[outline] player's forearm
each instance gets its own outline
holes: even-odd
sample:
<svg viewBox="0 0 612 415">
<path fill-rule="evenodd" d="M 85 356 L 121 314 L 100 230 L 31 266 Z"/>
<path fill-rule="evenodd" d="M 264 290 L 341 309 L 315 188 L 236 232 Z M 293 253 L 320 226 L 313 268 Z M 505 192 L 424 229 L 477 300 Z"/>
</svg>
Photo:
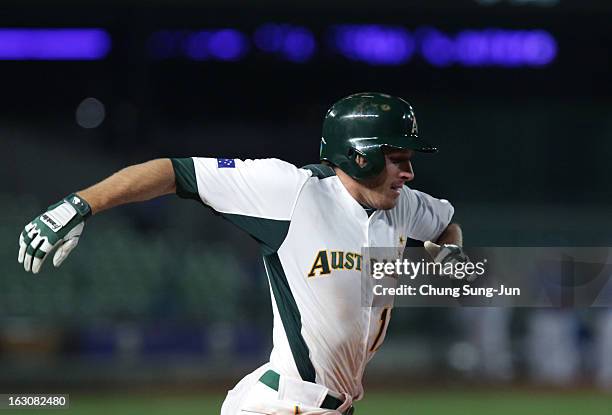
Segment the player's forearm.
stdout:
<svg viewBox="0 0 612 415">
<path fill-rule="evenodd" d="M 169 159 L 158 159 L 127 167 L 98 183 L 76 193 L 90 204 L 93 214 L 121 205 L 134 202 L 150 200 L 156 197 L 176 192 L 175 176 L 172 164 Z"/>
<path fill-rule="evenodd" d="M 455 223 L 450 223 L 437 240 L 436 243 L 440 245 L 447 244 L 451 244 L 459 246 L 463 246 L 463 238 L 462 231 L 459 225 Z"/>
</svg>

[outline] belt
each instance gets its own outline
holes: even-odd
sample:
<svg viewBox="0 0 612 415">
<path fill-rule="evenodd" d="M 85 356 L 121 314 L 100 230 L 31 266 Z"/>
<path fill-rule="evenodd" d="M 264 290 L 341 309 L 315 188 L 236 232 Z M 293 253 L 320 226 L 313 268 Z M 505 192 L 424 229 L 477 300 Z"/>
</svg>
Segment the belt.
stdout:
<svg viewBox="0 0 612 415">
<path fill-rule="evenodd" d="M 277 392 L 279 388 L 280 375 L 276 372 L 272 370 L 268 370 L 260 377 L 259 381 Z M 327 394 L 322 403 L 320 408 L 335 410 L 342 405 L 343 401 L 329 394 Z M 344 415 L 352 415 L 354 411 L 354 407 L 352 406 L 342 413 Z"/>
</svg>

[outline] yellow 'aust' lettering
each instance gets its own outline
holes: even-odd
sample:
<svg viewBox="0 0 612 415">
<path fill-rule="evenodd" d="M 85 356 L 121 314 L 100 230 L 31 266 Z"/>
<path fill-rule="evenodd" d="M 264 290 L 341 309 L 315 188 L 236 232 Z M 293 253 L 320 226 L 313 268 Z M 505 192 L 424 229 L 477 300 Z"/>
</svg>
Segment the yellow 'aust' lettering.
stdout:
<svg viewBox="0 0 612 415">
<path fill-rule="evenodd" d="M 336 251 L 321 250 L 318 251 L 308 274 L 308 277 L 320 276 L 330 274 L 332 270 L 354 270 L 361 271 L 362 254 L 352 252 Z"/>
</svg>

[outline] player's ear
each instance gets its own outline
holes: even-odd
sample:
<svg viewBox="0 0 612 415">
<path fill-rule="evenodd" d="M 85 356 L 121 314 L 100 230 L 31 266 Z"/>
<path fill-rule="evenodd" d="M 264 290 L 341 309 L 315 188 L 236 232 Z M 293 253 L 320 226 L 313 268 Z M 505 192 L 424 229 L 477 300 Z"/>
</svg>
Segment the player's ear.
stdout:
<svg viewBox="0 0 612 415">
<path fill-rule="evenodd" d="M 355 162 L 360 166 L 358 167 L 364 168 L 368 163 L 367 159 L 364 157 L 358 154 L 357 154 L 355 158 Z"/>
</svg>

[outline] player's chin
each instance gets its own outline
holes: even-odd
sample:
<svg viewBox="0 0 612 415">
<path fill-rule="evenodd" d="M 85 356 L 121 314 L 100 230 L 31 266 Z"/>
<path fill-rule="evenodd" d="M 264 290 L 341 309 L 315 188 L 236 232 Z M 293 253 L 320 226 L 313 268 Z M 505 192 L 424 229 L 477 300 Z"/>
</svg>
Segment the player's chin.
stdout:
<svg viewBox="0 0 612 415">
<path fill-rule="evenodd" d="M 380 201 L 378 208 L 378 209 L 385 210 L 393 209 L 397 204 L 399 199 L 399 194 L 394 191 L 389 194 L 385 195 L 384 199 Z"/>
</svg>

